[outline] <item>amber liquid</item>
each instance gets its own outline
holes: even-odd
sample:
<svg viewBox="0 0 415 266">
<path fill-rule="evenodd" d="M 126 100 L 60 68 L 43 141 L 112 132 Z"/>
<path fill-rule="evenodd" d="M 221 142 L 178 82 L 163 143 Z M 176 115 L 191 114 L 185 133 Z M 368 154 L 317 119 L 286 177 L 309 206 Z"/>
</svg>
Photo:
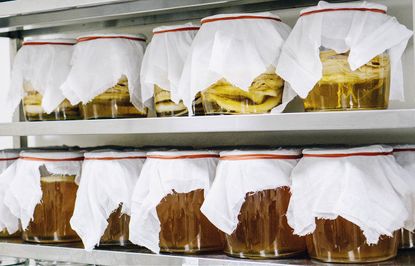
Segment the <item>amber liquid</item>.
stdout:
<svg viewBox="0 0 415 266">
<path fill-rule="evenodd" d="M 147 117 L 148 109 L 139 110 L 132 104 L 130 100 L 130 96 L 128 88 L 128 81 L 125 79 L 121 79 L 114 87 L 110 88 L 103 93 L 97 96 L 92 100 L 86 104 L 81 106 L 81 111 L 83 115 L 84 119 L 93 119 L 116 118 L 124 118 L 143 117 Z"/>
<path fill-rule="evenodd" d="M 352 263 L 375 262 L 391 259 L 397 255 L 398 241 L 398 232 L 394 232 L 394 237 L 381 236 L 377 245 L 368 245 L 361 229 L 354 224 L 340 217 L 334 220 L 330 220 L 316 219 L 316 228 L 313 234 L 306 236 L 307 249 L 310 257 L 326 262 Z"/>
<path fill-rule="evenodd" d="M 101 238 L 100 245 L 111 245 L 124 246 L 131 245 L 131 242 L 127 239 L 129 239 L 129 226 L 130 216 L 126 214 L 121 214 L 122 207 L 120 206 L 116 211 L 112 213 L 108 219 L 108 225 L 106 230 Z"/>
<path fill-rule="evenodd" d="M 225 80 L 220 80 L 202 92 L 202 103 L 206 115 L 227 114 L 251 114 L 268 113 L 275 107 L 281 104 L 284 84 L 284 82 L 280 77 L 275 74 L 266 74 L 264 73 L 257 77 L 252 83 L 248 91 L 246 91 L 234 86 Z"/>
<path fill-rule="evenodd" d="M 80 240 L 76 233 L 70 226 L 70 220 L 74 210 L 76 194 L 78 187 L 74 182 L 75 176 L 65 176 L 54 175 L 46 177 L 41 177 L 41 188 L 43 192 L 41 203 L 37 205 L 34 212 L 33 219 L 29 224 L 28 228 L 23 233 L 22 239 L 29 242 L 44 243 L 51 243 L 72 242 Z"/>
<path fill-rule="evenodd" d="M 266 190 L 254 193 L 247 193 L 244 204 L 242 205 L 240 213 L 238 217 L 239 222 L 237 228 L 231 235 L 227 235 L 227 245 L 225 249 L 225 253 L 231 256 L 256 259 L 277 258 L 290 256 L 305 252 L 306 249 L 305 238 L 293 235 L 293 231 L 289 226 L 287 222 L 286 214 L 290 197 L 290 190 L 286 187 L 276 189 Z"/>
<path fill-rule="evenodd" d="M 389 101 L 390 77 L 390 71 L 389 58 L 385 53 L 374 58 L 368 63 L 355 71 L 351 71 L 348 62 L 348 53 L 344 54 L 337 54 L 333 51 L 323 51 L 320 56 L 323 66 L 323 77 L 315 86 L 304 101 L 304 107 L 306 111 L 330 111 L 353 110 L 387 109 Z"/>
<path fill-rule="evenodd" d="M 65 99 L 54 111 L 49 114 L 46 113 L 41 106 L 42 100 L 42 95 L 35 91 L 29 91 L 23 99 L 23 109 L 26 121 L 41 121 L 64 120 L 72 120 L 81 119 L 80 109 L 78 105 L 72 106 L 69 101 Z"/>
<path fill-rule="evenodd" d="M 204 200 L 203 190 L 197 190 L 187 193 L 173 193 L 163 198 L 157 207 L 157 212 L 160 222 L 161 227 L 160 236 L 160 248 L 161 252 L 178 253 L 196 253 L 208 251 L 218 251 L 223 249 L 224 245 L 224 238 L 223 233 L 218 230 L 214 225 L 210 223 L 206 217 L 201 213 L 200 208 Z"/>
<path fill-rule="evenodd" d="M 401 229 L 399 232 L 400 239 L 399 248 L 402 249 L 411 249 L 415 248 L 415 233 L 409 231 L 405 229 Z"/>
</svg>

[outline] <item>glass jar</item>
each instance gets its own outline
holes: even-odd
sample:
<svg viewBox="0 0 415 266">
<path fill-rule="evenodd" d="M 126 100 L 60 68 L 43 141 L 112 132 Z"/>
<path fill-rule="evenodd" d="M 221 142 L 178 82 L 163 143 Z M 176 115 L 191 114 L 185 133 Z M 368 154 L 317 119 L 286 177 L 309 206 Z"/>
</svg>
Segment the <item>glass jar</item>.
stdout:
<svg viewBox="0 0 415 266">
<path fill-rule="evenodd" d="M 316 230 L 310 235 L 306 236 L 306 240 L 308 253 L 311 258 L 320 260 L 325 262 L 336 263 L 361 263 L 376 262 L 391 259 L 397 255 L 398 242 L 398 230 L 394 233 L 393 237 L 381 236 L 378 243 L 374 245 L 368 245 L 362 231 L 359 227 L 343 218 L 339 217 L 333 220 L 316 219 Z"/>
<path fill-rule="evenodd" d="M 80 240 L 77 234 L 70 226 L 70 219 L 73 213 L 78 186 L 75 182 L 75 175 L 61 175 L 49 173 L 44 166 L 40 166 L 41 174 L 41 189 L 43 193 L 41 203 L 37 205 L 34 211 L 33 218 L 26 230 L 23 231 L 22 237 L 24 241 L 39 243 L 53 243 L 74 242 Z"/>
<path fill-rule="evenodd" d="M 116 85 L 110 88 L 103 93 L 97 96 L 89 102 L 87 104 L 81 105 L 81 109 L 84 119 L 93 119 L 116 118 L 126 118 L 143 117 L 147 117 L 148 111 L 147 107 L 141 110 L 138 109 L 131 103 L 129 90 L 128 87 L 128 82 L 127 77 L 123 76 Z"/>
<path fill-rule="evenodd" d="M 304 100 L 304 107 L 306 111 L 335 111 L 358 110 L 387 109 L 389 100 L 390 80 L 390 62 L 388 54 L 384 53 L 377 56 L 361 67 L 354 71 L 350 69 L 348 59 L 349 53 L 338 54 L 332 50 L 320 51 L 320 57 L 323 67 L 323 78 L 317 83 Z"/>
<path fill-rule="evenodd" d="M 225 249 L 225 253 L 231 256 L 245 258 L 259 259 L 262 258 L 279 258 L 299 254 L 305 252 L 305 242 L 303 237 L 295 236 L 292 229 L 289 226 L 285 215 L 287 210 L 290 197 L 290 191 L 288 187 L 282 187 L 280 188 L 261 191 L 253 193 L 247 193 L 244 204 L 242 205 L 239 217 L 239 223 L 235 231 L 230 235 L 226 235 L 227 241 L 227 245 Z"/>
<path fill-rule="evenodd" d="M 399 233 L 399 240 L 400 238 L 399 247 L 401 249 L 411 249 L 415 248 L 415 233 L 413 232 L 411 232 L 405 229 L 401 229 Z"/>
<path fill-rule="evenodd" d="M 200 208 L 204 200 L 204 194 L 203 190 L 199 189 L 186 193 L 176 193 L 170 194 L 163 198 L 157 207 L 157 212 L 160 222 L 161 229 L 160 234 L 160 242 L 159 244 L 161 252 L 178 253 L 185 253 L 189 254 L 202 252 L 223 250 L 224 244 L 224 235 L 201 213 Z"/>
<path fill-rule="evenodd" d="M 101 238 L 100 245 L 107 245 L 126 246 L 132 244 L 129 240 L 129 226 L 130 216 L 126 214 L 121 214 L 122 206 L 120 206 L 116 211 L 112 213 L 108 219 L 108 225 L 102 237 Z"/>
<path fill-rule="evenodd" d="M 218 81 L 205 90 L 201 92 L 202 102 L 204 108 L 205 114 L 209 115 L 226 114 L 253 114 L 268 113 L 275 107 L 281 104 L 284 85 L 284 81 L 279 76 L 274 73 L 264 73 L 257 77 L 252 83 L 248 91 L 246 91 L 234 86 L 225 80 L 223 79 Z"/>
<path fill-rule="evenodd" d="M 41 105 L 42 101 L 42 95 L 38 92 L 34 90 L 26 90 L 26 94 L 23 99 L 23 108 L 24 114 L 26 121 L 41 121 L 64 120 L 72 120 L 81 119 L 79 105 L 72 106 L 66 98 L 52 113 L 48 114 L 44 111 Z"/>
</svg>

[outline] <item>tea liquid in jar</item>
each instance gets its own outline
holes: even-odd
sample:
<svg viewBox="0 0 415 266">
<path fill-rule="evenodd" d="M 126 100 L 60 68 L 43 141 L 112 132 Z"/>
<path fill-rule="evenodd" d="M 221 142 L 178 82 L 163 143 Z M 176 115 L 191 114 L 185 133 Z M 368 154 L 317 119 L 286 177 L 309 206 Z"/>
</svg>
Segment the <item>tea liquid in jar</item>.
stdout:
<svg viewBox="0 0 415 266">
<path fill-rule="evenodd" d="M 160 248 L 161 252 L 181 253 L 197 253 L 209 251 L 215 251 L 222 250 L 224 245 L 224 240 L 223 233 L 218 230 L 215 226 L 211 224 L 207 218 L 201 213 L 200 208 L 204 200 L 204 191 L 200 189 L 185 193 L 175 193 L 168 195 L 162 199 L 160 203 L 157 207 L 157 212 L 160 222 L 161 229 L 160 234 Z"/>
<path fill-rule="evenodd" d="M 147 117 L 148 109 L 144 108 L 140 110 L 138 109 L 131 103 L 129 90 L 128 87 L 128 81 L 126 77 L 122 77 L 116 85 L 110 88 L 103 93 L 97 96 L 89 102 L 81 106 L 81 110 L 84 118 L 87 119 L 115 118 L 124 118 L 143 117 Z"/>
<path fill-rule="evenodd" d="M 289 226 L 285 215 L 287 210 L 290 197 L 290 191 L 288 187 L 282 187 L 280 188 L 261 191 L 253 193 L 248 193 L 243 204 L 238 218 L 239 223 L 235 231 L 230 235 L 226 235 L 227 243 L 225 250 L 226 254 L 237 257 L 258 259 L 262 258 L 278 258 L 286 256 L 290 256 L 305 252 L 305 242 L 304 237 L 300 237 L 293 234 L 293 230 Z"/>
<path fill-rule="evenodd" d="M 108 219 L 108 225 L 105 231 L 103 236 L 101 238 L 100 245 L 109 245 L 126 246 L 132 244 L 129 240 L 129 226 L 130 216 L 126 214 L 121 214 L 122 206 L 120 206 L 117 210 L 112 213 Z"/>
<path fill-rule="evenodd" d="M 306 111 L 321 111 L 354 110 L 387 109 L 389 100 L 390 80 L 390 63 L 389 56 L 385 53 L 377 56 L 361 67 L 354 71 L 351 71 L 348 60 L 348 53 L 342 54 L 337 54 L 332 50 L 320 52 L 320 57 L 323 67 L 323 77 L 315 86 L 304 100 L 304 107 Z"/>
<path fill-rule="evenodd" d="M 49 243 L 72 242 L 80 240 L 77 234 L 70 226 L 70 219 L 73 213 L 78 186 L 75 182 L 75 175 L 63 175 L 51 174 L 43 167 L 41 167 L 41 188 L 43 193 L 41 203 L 37 205 L 34 212 L 32 221 L 29 224 L 28 228 L 24 231 L 22 236 L 23 240 L 30 242 L 43 243 Z"/>
<path fill-rule="evenodd" d="M 362 263 L 382 261 L 392 258 L 396 256 L 399 240 L 398 235 L 398 231 L 394 233 L 393 237 L 381 236 L 378 243 L 374 245 L 368 245 L 362 231 L 359 227 L 339 216 L 336 220 L 330 220 L 316 219 L 316 228 L 313 234 L 306 236 L 307 248 L 310 257 L 326 262 L 341 263 Z"/>
</svg>

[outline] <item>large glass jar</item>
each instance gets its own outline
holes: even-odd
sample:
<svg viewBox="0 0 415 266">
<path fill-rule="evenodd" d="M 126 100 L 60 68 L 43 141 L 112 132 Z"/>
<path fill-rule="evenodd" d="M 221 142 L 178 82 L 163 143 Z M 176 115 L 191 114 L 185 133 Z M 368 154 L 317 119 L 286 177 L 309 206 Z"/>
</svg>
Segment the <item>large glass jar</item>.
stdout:
<svg viewBox="0 0 415 266">
<path fill-rule="evenodd" d="M 354 224 L 340 217 L 336 219 L 332 220 L 316 219 L 316 228 L 313 234 L 306 236 L 307 249 L 310 257 L 316 259 L 326 262 L 341 263 L 362 263 L 382 261 L 395 257 L 397 254 L 398 242 L 399 244 L 398 232 L 394 233 L 393 237 L 381 236 L 378 243 L 374 245 L 368 245 L 361 229 Z"/>
<path fill-rule="evenodd" d="M 201 92 L 203 106 L 206 115 L 227 114 L 251 114 L 268 113 L 275 107 L 281 104 L 284 85 L 284 81 L 279 76 L 274 73 L 264 73 L 257 77 L 252 83 L 248 91 L 246 91 L 234 86 L 225 80 L 223 79 L 218 81 L 205 90 Z"/>
<path fill-rule="evenodd" d="M 224 245 L 224 235 L 201 213 L 200 208 L 204 200 L 204 191 L 200 189 L 185 193 L 176 193 L 170 194 L 163 198 L 157 207 L 157 212 L 160 222 L 161 229 L 160 234 L 160 251 L 172 253 L 196 253 L 222 250 Z"/>
<path fill-rule="evenodd" d="M 306 111 L 324 111 L 386 109 L 388 107 L 390 84 L 390 62 L 388 54 L 384 53 L 377 56 L 361 67 L 354 71 L 350 69 L 348 59 L 349 53 L 338 54 L 332 50 L 320 51 L 320 57 L 323 67 L 323 78 L 317 83 L 304 100 L 304 107 Z"/>
<path fill-rule="evenodd" d="M 239 216 L 239 223 L 235 231 L 230 235 L 226 235 L 227 241 L 225 252 L 229 255 L 237 257 L 258 259 L 261 258 L 278 258 L 298 254 L 305 251 L 305 243 L 304 238 L 294 235 L 292 230 L 287 223 L 286 214 L 290 197 L 290 191 L 288 187 L 282 187 L 280 188 L 261 191 L 253 193 L 248 193 L 242 206 Z"/>
<path fill-rule="evenodd" d="M 85 119 L 117 118 L 147 117 L 148 109 L 144 108 L 140 110 L 138 109 L 131 103 L 129 90 L 128 87 L 128 79 L 124 76 L 120 78 L 120 79 L 116 85 L 110 88 L 103 93 L 97 96 L 89 102 L 81 106 L 82 114 Z"/>
<path fill-rule="evenodd" d="M 105 231 L 103 236 L 101 238 L 100 245 L 107 245 L 126 246 L 132 244 L 129 240 L 129 226 L 130 216 L 126 214 L 121 214 L 122 207 L 120 206 L 117 210 L 112 213 L 108 219 L 108 225 Z"/>
<path fill-rule="evenodd" d="M 23 231 L 22 239 L 29 242 L 42 243 L 53 243 L 72 242 L 80 240 L 77 234 L 70 226 L 70 219 L 73 213 L 78 186 L 75 182 L 75 175 L 67 175 L 51 174 L 43 167 L 41 167 L 41 188 L 43 193 L 41 203 L 36 206 L 33 217 L 26 230 Z"/>
</svg>

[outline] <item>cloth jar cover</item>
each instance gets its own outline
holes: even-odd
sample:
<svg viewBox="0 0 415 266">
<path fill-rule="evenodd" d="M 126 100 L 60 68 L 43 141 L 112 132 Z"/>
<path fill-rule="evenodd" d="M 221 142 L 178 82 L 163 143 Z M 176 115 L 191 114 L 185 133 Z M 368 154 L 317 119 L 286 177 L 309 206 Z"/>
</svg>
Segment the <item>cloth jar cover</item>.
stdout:
<svg viewBox="0 0 415 266">
<path fill-rule="evenodd" d="M 41 188 L 41 176 L 39 167 L 44 166 L 48 172 L 55 174 L 79 176 L 83 159 L 83 154 L 78 152 L 47 151 L 22 151 L 18 160 L 14 163 L 4 172 L 0 176 L 0 184 L 8 184 L 5 189 L 0 190 L 0 226 L 5 227 L 11 235 L 19 229 L 19 218 L 23 229 L 26 229 L 33 215 L 36 205 L 40 203 L 43 194 Z"/>
<path fill-rule="evenodd" d="M 97 34 L 78 38 L 74 50 L 71 62 L 72 67 L 67 78 L 60 88 L 67 99 L 73 104 L 82 103 L 86 104 L 95 97 L 117 84 L 121 77 L 125 76 L 128 80 L 128 85 L 131 103 L 139 109 L 142 109 L 140 85 L 140 70 L 146 44 L 146 37 L 143 35 Z"/>
<path fill-rule="evenodd" d="M 11 76 L 11 85 L 7 95 L 8 101 L 8 112 L 12 113 L 25 95 L 24 84 L 29 81 L 32 87 L 43 96 L 42 101 L 42 107 L 46 113 L 51 113 L 65 98 L 60 89 L 60 87 L 67 77 L 70 70 L 70 63 L 74 45 L 76 41 L 71 39 L 56 39 L 52 40 L 34 40 L 24 42 L 22 48 L 18 51 L 14 60 Z"/>
<path fill-rule="evenodd" d="M 201 20 L 202 25 L 192 44 L 190 53 L 186 60 L 179 86 L 179 95 L 188 109 L 190 114 L 193 99 L 197 93 L 206 89 L 219 80 L 224 78 L 233 85 L 247 91 L 254 79 L 263 73 L 269 71 L 274 73 L 276 68 L 282 46 L 290 31 L 290 27 L 283 23 L 278 16 L 268 12 L 262 13 L 216 15 Z M 284 89 L 283 104 L 273 109 L 282 111 L 288 101 L 294 97 L 286 92 L 290 90 Z"/>
<path fill-rule="evenodd" d="M 149 100 L 153 97 L 154 89 L 154 85 L 158 85 L 163 89 L 171 92 L 171 98 L 174 102 L 179 103 L 178 89 L 184 63 L 190 50 L 191 44 L 199 28 L 191 23 L 181 25 L 156 27 L 153 31 L 153 36 L 152 40 L 149 44 L 144 55 L 141 71 L 141 81 L 142 101 L 148 106 L 150 106 Z"/>
<path fill-rule="evenodd" d="M 206 151 L 169 151 L 167 152 L 149 152 L 145 163 L 135 187 L 132 198 L 132 204 L 130 224 L 130 241 L 141 246 L 146 247 L 154 252 L 160 252 L 159 243 L 160 221 L 156 209 L 157 206 L 163 198 L 174 191 L 178 193 L 187 193 L 199 189 L 204 189 L 205 198 L 213 181 L 219 156 L 216 152 Z"/>
<path fill-rule="evenodd" d="M 394 147 L 394 155 L 398 164 L 399 164 L 405 169 L 406 169 L 413 178 L 412 178 L 415 182 L 415 145 L 410 144 L 412 145 L 398 145 Z"/>
<path fill-rule="evenodd" d="M 20 150 L 15 150 L 9 149 L 11 150 L 0 150 L 0 174 L 4 172 L 8 167 L 16 161 L 19 157 Z M 0 190 L 1 189 L 4 187 L 0 186 Z"/>
<path fill-rule="evenodd" d="M 334 220 L 339 216 L 357 225 L 362 230 L 368 244 L 376 244 L 381 235 L 392 236 L 393 232 L 403 227 L 410 230 L 414 229 L 414 195 L 415 187 L 411 187 L 407 180 L 406 171 L 398 165 L 392 153 L 392 148 L 387 146 L 375 145 L 371 146 L 345 149 L 307 149 L 303 151 L 303 156 L 292 173 L 291 198 L 287 213 L 288 224 L 294 229 L 294 234 L 302 236 L 313 233 L 316 227 L 315 218 Z"/>
<path fill-rule="evenodd" d="M 386 51 L 389 53 L 391 65 L 391 84 L 390 100 L 404 100 L 403 76 L 401 58 L 407 44 L 413 33 L 404 26 L 399 23 L 395 17 L 388 16 L 386 12 L 387 8 L 383 5 L 361 1 L 354 3 L 346 3 L 332 4 L 321 0 L 317 6 L 302 10 L 300 17 L 283 47 L 277 69 L 277 74 L 286 80 L 300 97 L 305 98 L 315 85 L 322 77 L 322 64 L 320 60 L 320 47 L 331 49 L 339 53 L 350 51 L 348 61 L 352 72 L 367 63 L 376 56 Z"/>
<path fill-rule="evenodd" d="M 215 180 L 201 208 L 202 213 L 219 229 L 229 235 L 233 233 L 238 224 L 238 216 L 245 199 L 246 193 L 274 189 L 285 186 L 290 188 L 291 184 L 291 172 L 301 156 L 300 150 L 295 150 L 280 149 L 276 150 L 240 151 L 229 151 L 220 153 L 220 160 L 217 169 Z"/>
<path fill-rule="evenodd" d="M 139 176 L 145 160 L 145 152 L 130 151 L 100 150 L 85 153 L 80 180 L 80 185 L 77 194 L 74 213 L 71 219 L 71 226 L 82 239 L 85 249 L 90 251 L 98 244 L 108 225 L 107 221 L 112 212 L 117 210 L 121 203 L 123 208 L 120 213 L 130 215 L 131 203 L 131 196 L 136 182 Z"/>
</svg>

